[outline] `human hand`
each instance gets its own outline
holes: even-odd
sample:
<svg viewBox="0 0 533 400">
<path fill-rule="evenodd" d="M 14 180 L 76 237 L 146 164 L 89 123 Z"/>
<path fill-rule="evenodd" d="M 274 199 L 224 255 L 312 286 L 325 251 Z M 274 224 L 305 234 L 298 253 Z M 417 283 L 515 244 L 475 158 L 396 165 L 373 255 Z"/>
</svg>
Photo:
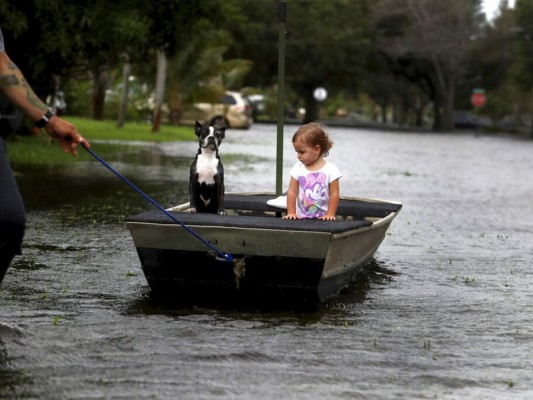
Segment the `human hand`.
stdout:
<svg viewBox="0 0 533 400">
<path fill-rule="evenodd" d="M 335 215 L 326 215 L 328 214 L 325 215 L 317 218 L 320 220 L 336 220 L 336 219 Z"/>
<path fill-rule="evenodd" d="M 286 219 L 293 220 L 299 219 L 296 214 L 297 213 L 288 213 L 288 214 L 282 217 L 282 219 Z"/>
<path fill-rule="evenodd" d="M 85 147 L 90 148 L 90 143 L 80 135 L 75 126 L 69 122 L 57 116 L 52 116 L 44 128 L 45 130 L 50 137 L 58 141 L 65 153 L 70 151 L 72 155 L 77 156 L 77 149 L 78 144 L 82 144 Z"/>
</svg>

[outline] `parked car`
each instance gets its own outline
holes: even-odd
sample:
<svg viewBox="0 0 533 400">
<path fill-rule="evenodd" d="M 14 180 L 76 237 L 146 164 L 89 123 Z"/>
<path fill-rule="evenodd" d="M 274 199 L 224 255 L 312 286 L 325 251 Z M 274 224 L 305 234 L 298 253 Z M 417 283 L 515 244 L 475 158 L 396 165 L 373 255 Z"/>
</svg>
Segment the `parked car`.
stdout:
<svg viewBox="0 0 533 400">
<path fill-rule="evenodd" d="M 470 129 L 476 129 L 479 125 L 478 119 L 476 115 L 467 111 L 453 111 L 453 117 L 454 127 L 459 129 L 463 128 Z"/>
<path fill-rule="evenodd" d="M 457 111 L 459 110 L 453 112 L 454 127 L 460 129 L 469 129 L 486 128 L 490 128 L 492 124 L 490 118 L 479 116 L 471 112 L 465 111 Z"/>
<path fill-rule="evenodd" d="M 211 125 L 226 126 L 227 128 L 246 129 L 250 128 L 253 123 L 252 112 L 252 108 L 249 101 L 245 96 L 238 92 L 227 91 L 218 103 L 196 103 L 189 108 L 184 109 L 181 118 L 181 123 L 192 123 L 196 120 L 204 124 L 208 123 Z"/>
<path fill-rule="evenodd" d="M 264 114 L 266 110 L 265 97 L 263 94 L 254 94 L 247 96 L 247 97 L 249 101 L 252 108 L 252 116 L 255 122 L 256 121 L 257 121 L 259 115 Z"/>
</svg>

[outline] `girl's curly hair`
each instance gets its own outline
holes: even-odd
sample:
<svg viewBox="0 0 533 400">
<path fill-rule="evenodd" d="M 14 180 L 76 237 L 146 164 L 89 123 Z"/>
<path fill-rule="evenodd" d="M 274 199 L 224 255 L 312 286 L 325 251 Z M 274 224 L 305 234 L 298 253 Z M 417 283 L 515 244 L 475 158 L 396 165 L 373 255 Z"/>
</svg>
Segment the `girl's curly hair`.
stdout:
<svg viewBox="0 0 533 400">
<path fill-rule="evenodd" d="M 323 124 L 314 122 L 303 125 L 294 133 L 292 140 L 293 143 L 299 139 L 308 145 L 313 146 L 320 146 L 321 152 L 321 156 L 325 157 L 329 155 L 329 151 L 333 146 L 333 142 L 330 138 Z"/>
</svg>

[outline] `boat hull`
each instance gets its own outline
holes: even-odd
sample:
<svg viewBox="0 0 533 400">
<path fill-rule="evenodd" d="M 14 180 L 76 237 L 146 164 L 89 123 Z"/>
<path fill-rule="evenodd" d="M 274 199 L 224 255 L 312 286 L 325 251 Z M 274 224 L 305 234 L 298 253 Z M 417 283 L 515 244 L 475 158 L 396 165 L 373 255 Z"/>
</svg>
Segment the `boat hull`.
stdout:
<svg viewBox="0 0 533 400">
<path fill-rule="evenodd" d="M 332 221 L 296 221 L 284 220 L 279 217 L 279 210 L 270 209 L 262 197 L 261 206 L 247 204 L 245 196 L 243 202 L 235 202 L 233 211 L 237 214 L 227 216 L 190 214 L 177 211 L 175 215 L 187 228 L 150 213 L 130 219 L 127 223 L 137 249 L 143 272 L 154 295 L 162 298 L 195 303 L 204 302 L 264 301 L 272 304 L 288 302 L 313 305 L 322 302 L 338 293 L 357 273 L 374 254 L 383 240 L 390 224 L 402 206 L 395 203 L 387 203 L 393 208 L 379 211 L 385 216 L 358 218 L 348 215 L 340 216 L 348 220 Z M 234 262 L 221 261 L 213 256 L 208 247 L 197 236 L 201 237 L 222 251 L 233 255 Z M 231 204 L 232 195 L 228 195 L 227 203 Z M 343 200 L 346 209 L 350 204 L 347 200 Z"/>
</svg>

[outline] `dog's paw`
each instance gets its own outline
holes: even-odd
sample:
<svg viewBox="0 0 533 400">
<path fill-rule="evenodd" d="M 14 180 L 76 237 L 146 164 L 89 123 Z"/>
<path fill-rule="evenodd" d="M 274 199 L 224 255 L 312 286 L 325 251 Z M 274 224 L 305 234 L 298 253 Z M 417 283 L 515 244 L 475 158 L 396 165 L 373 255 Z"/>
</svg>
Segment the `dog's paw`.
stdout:
<svg viewBox="0 0 533 400">
<path fill-rule="evenodd" d="M 222 216 L 225 216 L 226 215 L 226 211 L 224 210 L 220 211 L 217 213 Z"/>
<path fill-rule="evenodd" d="M 191 208 L 193 207 L 189 208 L 188 212 L 191 213 L 195 213 L 197 212 L 196 208 Z"/>
</svg>

